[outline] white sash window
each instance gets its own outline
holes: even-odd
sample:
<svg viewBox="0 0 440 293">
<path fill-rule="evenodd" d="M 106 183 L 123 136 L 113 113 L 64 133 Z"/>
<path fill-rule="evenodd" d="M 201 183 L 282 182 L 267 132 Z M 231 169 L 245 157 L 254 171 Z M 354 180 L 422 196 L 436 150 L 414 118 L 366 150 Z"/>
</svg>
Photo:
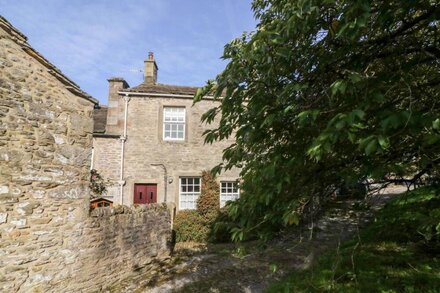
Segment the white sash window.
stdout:
<svg viewBox="0 0 440 293">
<path fill-rule="evenodd" d="M 185 108 L 181 107 L 164 107 L 163 114 L 163 140 L 185 140 Z"/>
</svg>

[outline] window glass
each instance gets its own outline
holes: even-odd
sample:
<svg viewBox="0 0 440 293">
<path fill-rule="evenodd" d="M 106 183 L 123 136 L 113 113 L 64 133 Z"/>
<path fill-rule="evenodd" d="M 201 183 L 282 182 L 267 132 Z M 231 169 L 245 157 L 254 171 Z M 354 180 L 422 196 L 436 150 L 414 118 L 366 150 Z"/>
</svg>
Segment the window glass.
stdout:
<svg viewBox="0 0 440 293">
<path fill-rule="evenodd" d="M 220 207 L 224 207 L 227 201 L 233 201 L 239 198 L 239 191 L 237 182 L 233 181 L 222 181 L 220 185 Z"/>
</svg>

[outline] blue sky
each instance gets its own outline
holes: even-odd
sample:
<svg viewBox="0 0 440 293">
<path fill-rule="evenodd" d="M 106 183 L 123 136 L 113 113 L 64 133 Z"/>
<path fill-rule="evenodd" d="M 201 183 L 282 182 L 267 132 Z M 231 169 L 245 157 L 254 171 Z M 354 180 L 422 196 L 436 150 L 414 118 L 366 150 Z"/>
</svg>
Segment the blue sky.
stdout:
<svg viewBox="0 0 440 293">
<path fill-rule="evenodd" d="M 227 63 L 220 59 L 225 44 L 240 35 L 245 31 L 253 31 L 256 23 L 251 10 L 251 0 L 128 0 L 124 1 L 106 0 L 0 0 L 0 13 L 29 38 L 28 42 L 84 90 L 99 100 L 103 104 L 107 104 L 107 78 L 115 76 L 124 77 L 131 87 L 141 83 L 143 78 L 143 62 L 149 51 L 153 51 L 159 68 L 158 79 L 160 83 L 200 86 L 220 72 Z"/>
</svg>

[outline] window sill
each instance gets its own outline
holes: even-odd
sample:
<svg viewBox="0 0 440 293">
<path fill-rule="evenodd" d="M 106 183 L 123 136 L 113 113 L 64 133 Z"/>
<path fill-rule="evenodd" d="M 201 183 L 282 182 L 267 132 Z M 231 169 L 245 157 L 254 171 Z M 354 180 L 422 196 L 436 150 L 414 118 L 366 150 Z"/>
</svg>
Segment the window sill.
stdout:
<svg viewBox="0 0 440 293">
<path fill-rule="evenodd" d="M 162 139 L 162 142 L 165 143 L 172 143 L 183 144 L 187 142 L 186 138 L 185 140 L 170 140 Z"/>
</svg>

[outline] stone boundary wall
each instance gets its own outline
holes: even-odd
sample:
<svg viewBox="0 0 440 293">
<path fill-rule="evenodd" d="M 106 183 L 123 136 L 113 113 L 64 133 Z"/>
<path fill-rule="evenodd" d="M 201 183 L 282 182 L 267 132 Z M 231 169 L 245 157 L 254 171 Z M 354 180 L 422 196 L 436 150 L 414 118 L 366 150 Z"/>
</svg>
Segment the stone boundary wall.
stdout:
<svg viewBox="0 0 440 293">
<path fill-rule="evenodd" d="M 153 269 L 170 256 L 171 248 L 171 221 L 170 214 L 165 204 L 154 204 L 152 205 L 142 205 L 130 207 L 120 206 L 113 208 L 99 208 L 92 211 L 90 216 L 83 224 L 83 228 L 79 231 L 78 246 L 72 251 L 64 251 L 63 253 L 70 256 L 70 261 L 77 263 L 66 270 L 76 274 L 70 276 L 66 281 L 66 286 L 45 286 L 43 292 L 61 292 L 88 292 L 97 290 L 101 291 L 113 284 L 123 280 L 135 272 L 145 268 Z"/>
<path fill-rule="evenodd" d="M 20 247 L 19 240 L 16 245 L 20 251 L 25 250 L 25 254 L 15 254 L 2 256 L 2 275 L 0 281 L 0 292 L 83 292 L 102 291 L 107 287 L 130 276 L 134 272 L 145 268 L 152 269 L 163 260 L 169 258 L 171 245 L 171 220 L 166 205 L 157 204 L 155 205 L 144 205 L 131 207 L 119 206 L 112 208 L 99 208 L 92 211 L 89 216 L 71 226 L 60 233 L 54 233 L 54 228 L 48 225 L 31 234 L 32 242 Z M 16 235 L 20 234 L 18 229 Z"/>
</svg>

